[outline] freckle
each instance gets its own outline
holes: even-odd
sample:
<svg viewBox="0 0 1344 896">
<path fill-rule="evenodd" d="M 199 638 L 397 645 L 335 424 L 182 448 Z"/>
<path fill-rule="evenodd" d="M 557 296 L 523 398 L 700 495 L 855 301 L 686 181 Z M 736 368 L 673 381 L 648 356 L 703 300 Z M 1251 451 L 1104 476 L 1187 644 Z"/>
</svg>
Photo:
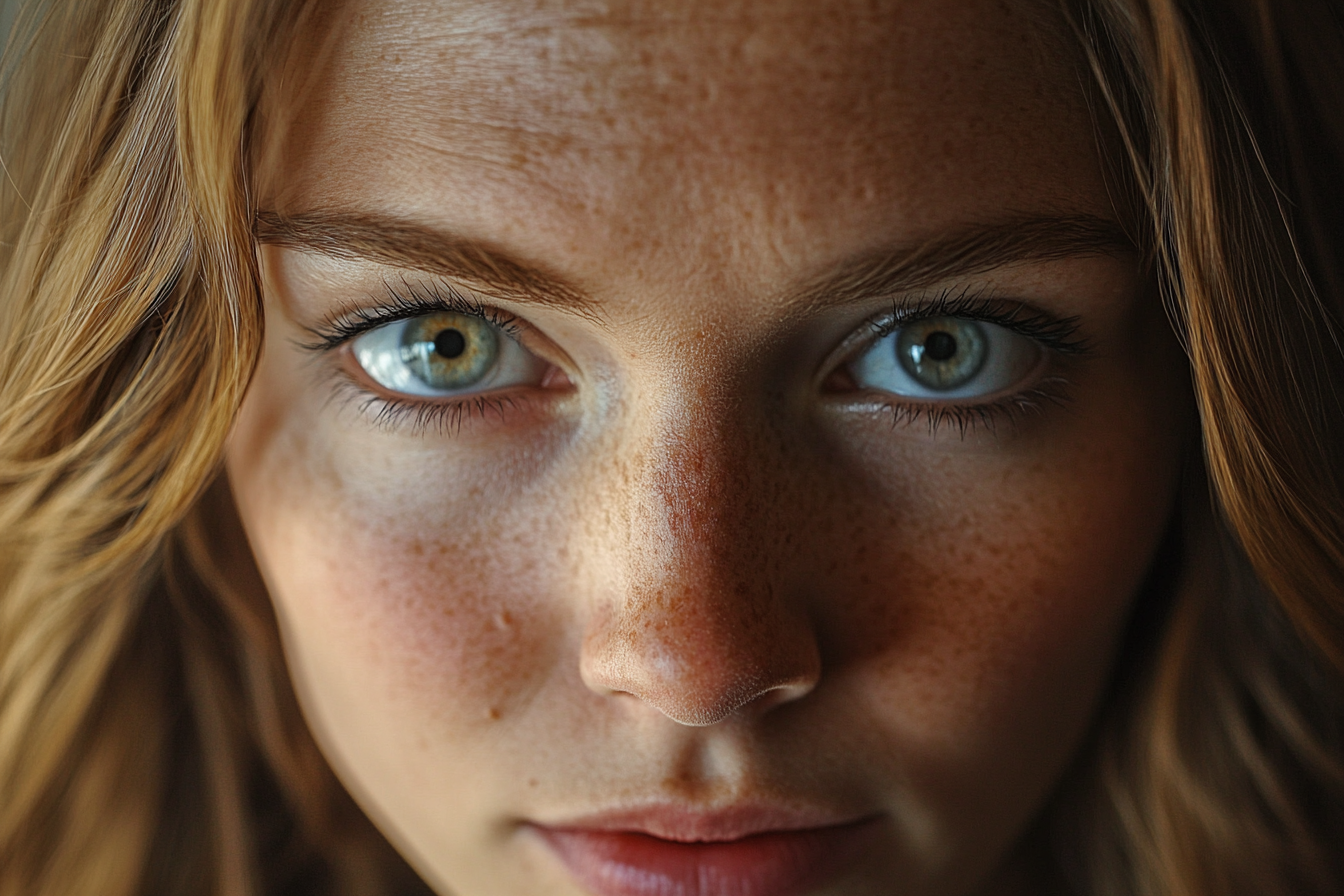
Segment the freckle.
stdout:
<svg viewBox="0 0 1344 896">
<path fill-rule="evenodd" d="M 411 553 L 417 556 L 422 556 L 424 552 L 424 548 L 423 543 L 416 539 L 410 546 Z"/>
<path fill-rule="evenodd" d="M 494 707 L 490 707 L 486 713 L 486 717 L 491 720 L 497 720 L 500 718 L 501 714 L 498 708 Z"/>
<path fill-rule="evenodd" d="M 539 784 L 536 779 L 528 779 L 528 787 L 535 787 Z"/>
</svg>

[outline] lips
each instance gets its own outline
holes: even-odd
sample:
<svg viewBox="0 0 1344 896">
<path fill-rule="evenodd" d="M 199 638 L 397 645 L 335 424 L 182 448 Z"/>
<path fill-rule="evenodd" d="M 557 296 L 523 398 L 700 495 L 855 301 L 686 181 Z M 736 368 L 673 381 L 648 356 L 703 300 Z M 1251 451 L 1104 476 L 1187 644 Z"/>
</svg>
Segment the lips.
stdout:
<svg viewBox="0 0 1344 896">
<path fill-rule="evenodd" d="M 535 827 L 580 884 L 596 896 L 799 896 L 826 883 L 852 864 L 870 844 L 877 829 L 877 819 L 871 817 L 837 822 L 820 822 L 788 812 L 746 809 L 701 814 L 675 809 L 654 809 L 594 816 L 571 824 Z"/>
</svg>

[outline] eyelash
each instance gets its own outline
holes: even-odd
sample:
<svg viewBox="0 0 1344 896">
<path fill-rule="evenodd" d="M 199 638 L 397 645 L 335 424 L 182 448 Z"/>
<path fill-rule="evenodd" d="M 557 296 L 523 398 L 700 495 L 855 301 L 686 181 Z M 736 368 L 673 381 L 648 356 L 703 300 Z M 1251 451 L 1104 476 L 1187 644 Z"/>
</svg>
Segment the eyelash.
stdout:
<svg viewBox="0 0 1344 896">
<path fill-rule="evenodd" d="M 974 405 L 920 404 L 884 401 L 879 408 L 891 418 L 893 428 L 912 425 L 922 421 L 927 424 L 929 434 L 934 435 L 947 426 L 955 427 L 960 438 L 977 429 L 984 429 L 995 435 L 1000 424 L 1015 426 L 1029 416 L 1039 414 L 1048 405 L 1062 407 L 1068 402 L 1067 389 L 1069 383 L 1064 377 L 1048 377 L 1026 391 L 1012 394 L 992 402 Z"/>
<path fill-rule="evenodd" d="M 1034 341 L 1049 353 L 1066 356 L 1086 356 L 1092 352 L 1091 345 L 1079 335 L 1080 325 L 1077 317 L 1057 317 L 1023 303 L 990 298 L 982 291 L 965 288 L 958 290 L 949 289 L 917 302 L 893 302 L 889 311 L 867 321 L 873 335 L 862 343 L 863 349 L 903 327 L 934 318 L 951 317 L 973 320 L 996 325 Z M 1041 413 L 1047 405 L 1062 406 L 1067 403 L 1069 382 L 1065 377 L 1056 375 L 1037 382 L 1030 389 L 1010 394 L 992 402 L 976 404 L 923 403 L 891 400 L 882 402 L 880 409 L 891 417 L 893 428 L 926 422 L 930 436 L 947 426 L 954 426 L 963 440 L 974 429 L 985 429 L 994 434 L 1003 422 L 1013 427 L 1028 416 Z"/>
<path fill-rule="evenodd" d="M 1091 349 L 1090 344 L 1079 336 L 1079 321 L 1077 317 L 1060 318 L 1046 313 L 1019 301 L 1007 301 L 986 296 L 983 291 L 964 289 L 943 291 L 916 303 L 893 303 L 891 310 L 880 316 L 869 319 L 868 325 L 872 327 L 876 338 L 883 338 L 903 326 L 934 318 L 945 317 L 964 318 L 997 325 L 1034 340 L 1049 350 L 1063 354 L 1086 355 Z"/>
<path fill-rule="evenodd" d="M 377 307 L 354 306 L 338 311 L 321 326 L 307 329 L 313 340 L 300 346 L 315 353 L 332 353 L 357 337 L 378 327 L 432 313 L 450 312 L 477 317 L 497 327 L 510 338 L 516 338 L 527 329 L 519 319 L 462 293 L 447 284 L 426 285 L 403 283 L 401 293 L 388 284 L 386 299 Z M 444 434 L 456 434 L 467 421 L 496 414 L 501 417 L 517 405 L 516 397 L 509 395 L 477 395 L 431 402 L 374 394 L 346 373 L 338 384 L 338 399 L 359 403 L 361 412 L 371 417 L 377 428 L 390 430 L 408 428 L 416 435 L 434 431 Z"/>
<path fill-rule="evenodd" d="M 371 414 L 374 424 L 381 429 L 393 430 L 407 428 L 416 436 L 431 431 L 446 435 L 458 433 L 464 423 L 474 418 L 483 418 L 493 414 L 503 418 L 508 410 L 516 407 L 517 401 L 509 396 L 477 396 L 438 402 L 423 402 L 372 395 L 356 384 L 347 380 L 345 386 L 354 392 L 352 396 L 362 401 L 362 410 Z"/>
<path fill-rule="evenodd" d="M 1083 356 L 1092 352 L 1089 343 L 1080 337 L 1077 317 L 1059 318 L 1022 303 L 992 299 L 975 290 L 948 290 L 916 302 L 894 302 L 887 312 L 867 319 L 872 336 L 862 343 L 865 347 L 905 326 L 938 317 L 957 317 L 997 325 L 1036 342 L 1048 352 L 1068 356 Z M 386 300 L 378 307 L 353 306 L 336 313 L 322 326 L 308 329 L 314 340 L 300 347 L 320 354 L 335 351 L 357 337 L 381 326 L 427 314 L 446 311 L 480 317 L 514 339 L 527 329 L 519 319 L 464 294 L 449 285 L 403 284 L 401 293 L 389 286 Z M 962 438 L 978 427 L 995 433 L 1000 422 L 1012 425 L 1050 405 L 1061 406 L 1067 402 L 1068 380 L 1054 375 L 1036 383 L 1032 388 L 988 403 L 965 405 L 886 401 L 880 408 L 891 416 L 893 428 L 925 421 L 931 435 L 948 425 L 955 426 Z M 347 398 L 362 402 L 361 410 L 372 415 L 376 426 L 392 429 L 409 426 L 416 435 L 433 430 L 443 433 L 456 433 L 466 421 L 495 414 L 501 417 L 518 404 L 515 396 L 479 396 L 428 402 L 373 394 L 346 375 L 342 384 Z"/>
<path fill-rule="evenodd" d="M 517 338 L 525 329 L 519 319 L 464 294 L 448 285 L 426 285 L 403 283 L 403 292 L 398 292 L 389 285 L 386 300 L 377 307 L 352 306 L 339 311 L 320 327 L 307 329 L 314 341 L 301 346 L 311 351 L 322 352 L 338 349 L 347 342 L 380 326 L 433 313 L 449 312 L 478 317 L 498 327 L 510 337 Z"/>
</svg>

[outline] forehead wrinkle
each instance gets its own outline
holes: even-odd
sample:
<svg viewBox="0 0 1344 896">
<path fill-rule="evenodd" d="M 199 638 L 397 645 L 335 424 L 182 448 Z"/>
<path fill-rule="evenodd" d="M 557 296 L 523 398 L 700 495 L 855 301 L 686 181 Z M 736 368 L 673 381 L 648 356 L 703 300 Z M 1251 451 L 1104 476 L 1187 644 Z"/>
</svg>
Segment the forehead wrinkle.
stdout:
<svg viewBox="0 0 1344 896">
<path fill-rule="evenodd" d="M 940 72 L 966 67 L 988 71 L 981 47 L 923 33 L 902 17 L 903 4 L 790 5 L 738 2 L 726 10 L 702 4 L 549 4 L 520 9 L 521 4 L 422 4 L 406 7 L 370 3 L 369 26 L 356 29 L 345 45 L 346 76 L 339 89 L 378 100 L 361 104 L 366 121 L 385 116 L 389 101 L 439 132 L 419 135 L 426 143 L 507 143 L 496 150 L 502 157 L 552 155 L 572 140 L 598 151 L 636 144 L 673 143 L 682 151 L 735 149 L 753 154 L 773 150 L 781 139 L 811 139 L 816 116 L 856 115 L 866 121 L 869 140 L 899 139 L 902 128 L 889 112 L 873 116 L 864 111 L 901 102 L 900 94 L 958 87 Z M 1010 78 L 982 78 L 989 90 L 995 82 L 1038 79 L 1042 71 L 1023 71 L 1016 52 Z M 913 55 L 900 50 L 915 40 L 936 45 L 933 67 L 910 60 L 930 55 L 928 46 Z M 796 106 L 797 115 L 774 115 L 780 103 Z M 797 33 L 797 20 L 816 20 L 819 26 Z M 696 39 L 685 41 L 683 31 L 694 31 Z"/>
</svg>

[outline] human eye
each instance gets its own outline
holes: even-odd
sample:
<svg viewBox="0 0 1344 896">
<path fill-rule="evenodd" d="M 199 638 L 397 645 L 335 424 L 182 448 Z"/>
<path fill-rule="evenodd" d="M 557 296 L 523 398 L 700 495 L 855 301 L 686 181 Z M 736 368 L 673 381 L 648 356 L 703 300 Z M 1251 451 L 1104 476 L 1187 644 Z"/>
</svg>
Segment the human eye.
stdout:
<svg viewBox="0 0 1344 896">
<path fill-rule="evenodd" d="M 520 320 L 452 290 L 416 289 L 389 293 L 388 298 L 371 307 L 360 307 L 340 314 L 326 324 L 310 331 L 318 338 L 306 348 L 343 357 L 343 386 L 353 387 L 364 408 L 374 410 L 379 424 L 395 424 L 410 415 L 417 430 L 450 423 L 455 429 L 467 418 L 491 410 L 500 413 L 517 403 L 518 393 L 530 387 L 545 387 L 565 380 L 555 367 L 522 344 L 528 329 Z"/>
<path fill-rule="evenodd" d="M 352 352 L 360 368 L 377 384 L 397 394 L 427 398 L 445 398 L 539 383 L 549 365 L 531 353 L 495 323 L 474 314 L 441 310 L 378 325 L 352 340 Z"/>
<path fill-rule="evenodd" d="M 1012 389 L 1039 367 L 1043 352 L 1037 343 L 1002 326 L 973 319 L 943 316 L 920 320 L 896 327 L 892 332 L 875 340 L 849 367 L 857 386 L 913 398 L 940 400 L 986 398 Z"/>
<path fill-rule="evenodd" d="M 842 366 L 841 375 L 849 390 L 877 398 L 903 421 L 925 416 L 933 426 L 944 421 L 958 423 L 964 433 L 970 425 L 991 422 L 999 416 L 1039 407 L 1042 401 L 1059 402 L 1065 378 L 1051 372 L 1061 356 L 1085 353 L 1086 346 L 1077 336 L 1077 322 L 1030 308 L 1023 303 L 998 303 L 963 296 L 953 299 L 942 297 L 923 305 L 902 306 L 869 323 L 867 334 Z"/>
</svg>

